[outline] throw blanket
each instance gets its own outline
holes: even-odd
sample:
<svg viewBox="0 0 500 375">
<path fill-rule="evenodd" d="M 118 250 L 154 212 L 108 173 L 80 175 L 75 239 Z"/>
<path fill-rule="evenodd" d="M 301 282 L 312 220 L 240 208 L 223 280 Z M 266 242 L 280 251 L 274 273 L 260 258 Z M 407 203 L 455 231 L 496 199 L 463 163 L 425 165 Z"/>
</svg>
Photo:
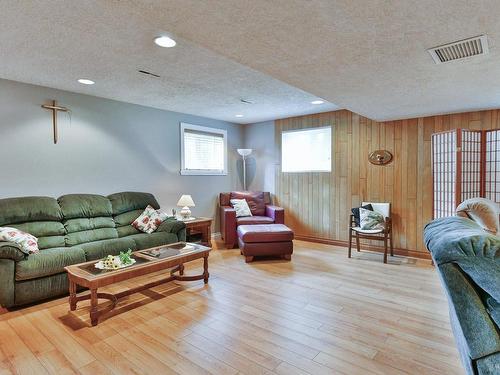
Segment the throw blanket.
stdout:
<svg viewBox="0 0 500 375">
<path fill-rule="evenodd" d="M 460 217 L 448 217 L 434 220 L 425 226 L 424 235 L 424 240 L 427 247 L 432 254 L 437 265 L 448 263 L 455 263 L 473 280 L 475 284 L 489 295 L 487 304 L 487 308 L 493 320 L 500 326 L 500 237 L 487 233 L 472 220 Z"/>
</svg>

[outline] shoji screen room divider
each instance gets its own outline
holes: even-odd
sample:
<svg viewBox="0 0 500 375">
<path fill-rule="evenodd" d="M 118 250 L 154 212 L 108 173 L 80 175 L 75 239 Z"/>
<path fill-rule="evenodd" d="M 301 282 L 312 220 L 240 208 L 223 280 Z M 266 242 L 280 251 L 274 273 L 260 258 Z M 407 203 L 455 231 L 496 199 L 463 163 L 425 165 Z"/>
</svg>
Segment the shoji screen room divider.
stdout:
<svg viewBox="0 0 500 375">
<path fill-rule="evenodd" d="M 432 135 L 432 160 L 433 182 L 433 217 L 436 218 L 454 215 L 456 206 L 466 199 L 477 197 L 485 197 L 500 204 L 500 129 L 480 131 L 460 129 L 450 131 L 437 133 Z"/>
</svg>

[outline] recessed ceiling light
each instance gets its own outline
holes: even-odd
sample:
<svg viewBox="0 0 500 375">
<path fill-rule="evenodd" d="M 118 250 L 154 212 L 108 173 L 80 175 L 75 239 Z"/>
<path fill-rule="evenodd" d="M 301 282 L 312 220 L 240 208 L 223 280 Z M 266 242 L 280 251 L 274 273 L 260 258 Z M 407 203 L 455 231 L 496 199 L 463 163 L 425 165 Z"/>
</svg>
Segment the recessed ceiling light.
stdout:
<svg viewBox="0 0 500 375">
<path fill-rule="evenodd" d="M 78 81 L 79 83 L 87 85 L 91 85 L 95 84 L 95 82 L 89 79 L 78 79 Z"/>
<path fill-rule="evenodd" d="M 174 47 L 176 44 L 175 40 L 172 39 L 166 36 L 155 37 L 154 42 L 159 46 L 169 48 Z"/>
<path fill-rule="evenodd" d="M 242 114 L 236 114 L 235 117 L 240 118 L 245 116 Z"/>
<path fill-rule="evenodd" d="M 312 103 L 310 104 L 317 105 L 322 104 L 325 102 L 322 100 L 315 100 L 310 102 Z"/>
</svg>

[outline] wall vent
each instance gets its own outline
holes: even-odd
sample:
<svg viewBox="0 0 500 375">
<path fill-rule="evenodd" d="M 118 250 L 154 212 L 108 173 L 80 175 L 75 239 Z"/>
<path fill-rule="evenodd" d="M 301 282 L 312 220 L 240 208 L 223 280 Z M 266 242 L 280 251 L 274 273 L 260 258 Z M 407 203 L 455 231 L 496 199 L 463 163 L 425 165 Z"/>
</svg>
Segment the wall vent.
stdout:
<svg viewBox="0 0 500 375">
<path fill-rule="evenodd" d="M 429 49 L 428 51 L 436 64 L 440 64 L 463 59 L 481 55 L 485 55 L 489 53 L 488 43 L 486 35 L 483 35 L 475 37 L 455 42 Z"/>
</svg>

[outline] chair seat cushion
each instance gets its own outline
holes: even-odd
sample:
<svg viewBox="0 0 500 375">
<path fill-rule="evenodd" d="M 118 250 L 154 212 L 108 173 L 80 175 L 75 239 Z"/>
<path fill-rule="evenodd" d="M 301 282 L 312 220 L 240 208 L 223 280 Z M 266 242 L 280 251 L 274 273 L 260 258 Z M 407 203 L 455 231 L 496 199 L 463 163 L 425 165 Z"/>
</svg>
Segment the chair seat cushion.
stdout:
<svg viewBox="0 0 500 375">
<path fill-rule="evenodd" d="M 245 225 L 264 224 L 273 224 L 274 222 L 275 221 L 271 218 L 266 216 L 250 216 L 246 217 L 239 217 L 236 219 L 237 223 L 237 225 Z"/>
<path fill-rule="evenodd" d="M 101 259 L 108 255 L 118 255 L 122 251 L 126 251 L 129 249 L 136 250 L 137 248 L 136 244 L 133 239 L 125 237 L 126 238 L 119 238 L 83 243 L 77 246 L 84 250 L 87 261 Z"/>
<path fill-rule="evenodd" d="M 384 231 L 384 229 L 362 229 L 359 227 L 353 227 L 352 229 L 357 232 L 367 234 L 372 234 L 383 233 Z"/>
<path fill-rule="evenodd" d="M 268 225 L 263 224 L 259 225 L 240 225 L 237 230 L 238 235 L 239 239 L 245 243 L 277 242 L 288 242 L 293 240 L 294 235 L 291 229 L 282 224 L 270 224 Z"/>
<path fill-rule="evenodd" d="M 154 232 L 156 233 L 148 234 L 144 233 L 132 235 L 124 238 L 131 239 L 134 241 L 138 250 L 146 249 L 150 248 L 164 245 L 176 242 L 178 242 L 177 236 L 175 233 L 163 232 Z"/>
<path fill-rule="evenodd" d="M 38 254 L 30 254 L 27 259 L 16 262 L 16 273 L 15 278 L 17 281 L 22 280 L 27 280 L 52 275 L 64 272 L 64 267 L 72 264 L 81 263 L 86 261 L 85 253 L 83 249 L 79 247 L 60 247 L 41 250 Z"/>
</svg>

